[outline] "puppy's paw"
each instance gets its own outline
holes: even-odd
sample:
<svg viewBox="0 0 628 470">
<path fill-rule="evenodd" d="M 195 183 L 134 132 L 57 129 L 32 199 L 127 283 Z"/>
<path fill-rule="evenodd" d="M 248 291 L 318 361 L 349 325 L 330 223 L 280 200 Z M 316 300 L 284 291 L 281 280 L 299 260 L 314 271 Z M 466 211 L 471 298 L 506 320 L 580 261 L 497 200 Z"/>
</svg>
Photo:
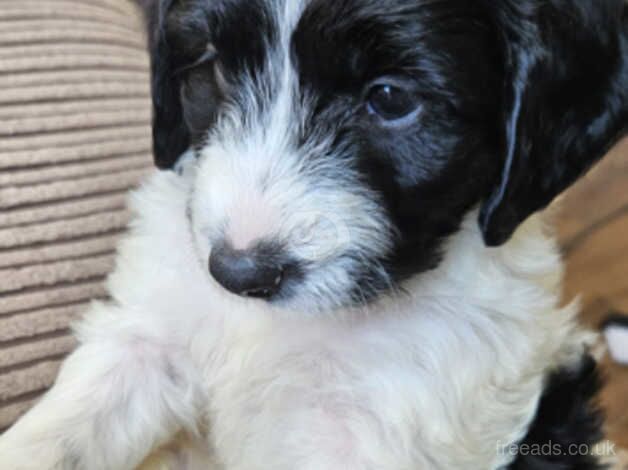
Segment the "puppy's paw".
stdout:
<svg viewBox="0 0 628 470">
<path fill-rule="evenodd" d="M 78 470 L 77 461 L 68 456 L 67 458 L 63 458 L 56 452 L 41 448 L 24 451 L 6 446 L 1 443 L 2 438 L 0 436 L 0 469 L 23 470 Z"/>
</svg>

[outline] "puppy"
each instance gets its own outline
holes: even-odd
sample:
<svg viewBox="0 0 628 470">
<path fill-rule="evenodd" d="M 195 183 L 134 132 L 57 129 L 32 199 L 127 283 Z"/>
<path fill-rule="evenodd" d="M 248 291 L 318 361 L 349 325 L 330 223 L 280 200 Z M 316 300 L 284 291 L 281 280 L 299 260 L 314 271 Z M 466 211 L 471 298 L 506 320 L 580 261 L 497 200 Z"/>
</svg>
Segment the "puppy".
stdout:
<svg viewBox="0 0 628 470">
<path fill-rule="evenodd" d="M 575 325 L 575 306 L 560 308 L 561 259 L 540 211 L 587 169 L 625 132 L 628 121 L 628 7 L 620 0 L 149 0 L 153 78 L 155 159 L 158 166 L 179 170 L 155 172 L 131 198 L 136 215 L 108 283 L 111 301 L 95 304 L 75 330 L 81 345 L 66 361 L 52 390 L 0 440 L 0 469 L 51 469 L 123 470 L 136 467 L 153 451 L 184 431 L 206 454 L 197 468 L 235 470 L 595 469 L 599 465 L 591 446 L 600 439 L 600 417 L 591 401 L 598 385 L 594 362 L 586 355 L 590 336 Z M 171 468 L 193 468 L 185 454 L 170 460 Z"/>
</svg>

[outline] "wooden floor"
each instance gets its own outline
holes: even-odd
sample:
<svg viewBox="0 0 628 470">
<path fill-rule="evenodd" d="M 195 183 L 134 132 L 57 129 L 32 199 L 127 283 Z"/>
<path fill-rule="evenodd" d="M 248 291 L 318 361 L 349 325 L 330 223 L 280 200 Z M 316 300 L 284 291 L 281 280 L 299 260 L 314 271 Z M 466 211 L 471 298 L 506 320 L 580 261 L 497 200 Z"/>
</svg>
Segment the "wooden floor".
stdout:
<svg viewBox="0 0 628 470">
<path fill-rule="evenodd" d="M 581 181 L 568 191 L 561 203 L 558 230 L 567 263 L 565 298 L 569 300 L 580 294 L 583 308 L 582 318 L 584 322 L 596 328 L 609 311 L 628 312 L 628 138 L 613 149 L 609 155 Z M 606 409 L 609 436 L 624 448 L 628 448 L 628 368 L 614 364 L 607 358 L 604 362 L 608 380 L 608 384 L 602 396 L 603 405 Z"/>
</svg>

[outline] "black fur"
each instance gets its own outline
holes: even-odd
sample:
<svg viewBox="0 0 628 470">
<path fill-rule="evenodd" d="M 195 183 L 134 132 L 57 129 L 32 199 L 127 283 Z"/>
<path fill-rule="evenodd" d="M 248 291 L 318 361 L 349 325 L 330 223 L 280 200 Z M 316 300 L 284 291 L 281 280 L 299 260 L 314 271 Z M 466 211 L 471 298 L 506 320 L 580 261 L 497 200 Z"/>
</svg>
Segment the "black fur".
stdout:
<svg viewBox="0 0 628 470">
<path fill-rule="evenodd" d="M 339 2 L 315 0 L 306 9 L 293 38 L 294 55 L 303 88 L 316 98 L 319 110 L 309 127 L 323 127 L 325 122 L 342 123 L 338 142 L 350 142 L 356 152 L 359 169 L 368 183 L 382 194 L 399 236 L 392 258 L 382 261 L 396 281 L 435 266 L 439 259 L 439 246 L 444 237 L 456 231 L 464 215 L 484 196 L 486 189 L 499 173 L 495 160 L 498 143 L 493 129 L 498 126 L 499 99 L 493 91 L 500 85 L 499 58 L 494 47 L 494 38 L 484 11 L 469 2 L 449 1 L 426 4 L 417 1 L 369 2 L 350 0 Z M 414 82 L 423 110 L 414 125 L 401 129 L 392 129 L 382 126 L 365 110 L 362 96 L 372 82 L 382 76 L 405 76 Z"/>
<path fill-rule="evenodd" d="M 347 102 L 359 109 L 356 101 L 369 81 L 385 75 L 404 75 L 413 78 L 425 108 L 414 127 L 400 131 L 380 127 L 363 113 L 352 113 L 344 129 L 360 156 L 361 169 L 368 181 L 383 194 L 400 236 L 393 256 L 386 264 L 397 280 L 438 264 L 440 242 L 457 229 L 465 212 L 486 198 L 480 221 L 487 245 L 504 244 L 521 221 L 550 202 L 605 152 L 626 128 L 628 116 L 628 44 L 626 34 L 626 8 L 622 0 L 482 1 L 453 1 L 431 2 L 399 0 L 379 3 L 348 0 L 341 2 L 315 0 L 308 7 L 294 36 L 295 56 L 303 86 L 318 99 L 320 109 L 337 111 L 319 114 L 334 123 L 342 122 L 341 111 L 346 113 Z"/>
<path fill-rule="evenodd" d="M 196 63 L 210 45 L 221 52 L 220 59 L 223 72 L 234 77 L 245 74 L 254 74 L 263 67 L 266 45 L 272 43 L 274 31 L 270 23 L 268 11 L 263 0 L 216 1 L 202 0 L 140 0 L 147 12 L 151 61 L 153 109 L 153 136 L 155 164 L 162 169 L 173 168 L 178 159 L 190 146 L 200 143 L 213 122 L 222 97 L 216 85 L 212 62 Z"/>
<path fill-rule="evenodd" d="M 507 469 L 512 470 L 601 470 L 605 468 L 596 457 L 590 455 L 583 451 L 590 449 L 603 438 L 602 427 L 603 417 L 595 401 L 596 396 L 602 386 L 595 359 L 586 356 L 578 370 L 561 369 L 551 374 L 544 393 L 539 404 L 536 416 L 527 435 L 517 446 L 525 450 Z"/>
<path fill-rule="evenodd" d="M 532 213 L 545 207 L 606 152 L 609 148 L 628 128 L 628 9 L 624 0 L 573 0 L 488 2 L 495 15 L 505 48 L 502 53 L 506 65 L 504 147 L 505 163 L 501 180 L 482 209 L 481 223 L 487 245 L 499 245 L 508 240 L 517 226 Z"/>
<path fill-rule="evenodd" d="M 151 85 L 153 104 L 153 146 L 155 164 L 161 168 L 171 168 L 182 153 L 188 149 L 190 140 L 188 128 L 182 118 L 183 110 L 179 96 L 181 91 L 181 82 L 179 77 L 174 73 L 177 51 L 173 51 L 166 38 L 166 16 L 175 0 L 166 0 L 155 2 L 144 0 L 149 12 L 149 40 L 151 60 Z"/>
<path fill-rule="evenodd" d="M 608 149 L 625 132 L 628 120 L 628 8 L 623 0 L 392 0 L 386 3 L 361 0 L 310 0 L 292 36 L 291 60 L 300 78 L 300 93 L 314 103 L 314 111 L 303 129 L 303 143 L 315 136 L 331 136 L 363 177 L 363 181 L 381 194 L 397 236 L 392 254 L 370 265 L 381 265 L 395 282 L 438 265 L 443 240 L 458 230 L 463 217 L 472 207 L 482 206 L 480 222 L 487 245 L 499 245 L 508 240 L 518 225 L 535 211 L 545 207 Z M 151 46 L 153 77 L 155 161 L 159 167 L 170 168 L 186 148 L 203 143 L 224 102 L 238 97 L 221 95 L 212 61 L 195 65 L 210 43 L 216 50 L 221 72 L 237 87 L 238 77 L 259 78 L 260 89 L 272 88 L 263 72 L 280 29 L 272 12 L 281 9 L 283 0 L 149 0 L 152 21 Z M 384 76 L 409 81 L 423 109 L 411 125 L 400 128 L 386 127 L 366 111 L 365 96 L 373 81 Z M 366 269 L 354 275 L 360 298 L 375 296 L 389 286 L 381 276 Z"/>
</svg>

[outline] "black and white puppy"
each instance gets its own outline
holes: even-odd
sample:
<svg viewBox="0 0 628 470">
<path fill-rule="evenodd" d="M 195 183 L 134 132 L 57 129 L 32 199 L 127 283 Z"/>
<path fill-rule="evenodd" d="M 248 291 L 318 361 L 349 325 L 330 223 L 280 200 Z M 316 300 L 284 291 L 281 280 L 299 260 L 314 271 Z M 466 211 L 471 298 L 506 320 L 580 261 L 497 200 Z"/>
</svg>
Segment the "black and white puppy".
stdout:
<svg viewBox="0 0 628 470">
<path fill-rule="evenodd" d="M 600 418 L 590 401 L 597 388 L 595 365 L 586 355 L 590 336 L 575 325 L 575 307 L 560 308 L 561 258 L 539 212 L 620 138 L 628 123 L 628 6 L 621 0 L 156 0 L 150 2 L 156 161 L 161 168 L 172 168 L 181 154 L 180 171 L 156 172 L 132 198 L 136 215 L 109 282 L 112 301 L 94 305 L 76 330 L 82 345 L 68 358 L 52 391 L 0 440 L 0 469 L 133 469 L 156 448 L 184 431 L 205 454 L 197 463 L 184 455 L 173 455 L 170 467 L 234 470 L 379 470 L 598 469 L 591 445 L 600 440 Z M 559 446 L 535 453 L 530 445 Z"/>
</svg>

